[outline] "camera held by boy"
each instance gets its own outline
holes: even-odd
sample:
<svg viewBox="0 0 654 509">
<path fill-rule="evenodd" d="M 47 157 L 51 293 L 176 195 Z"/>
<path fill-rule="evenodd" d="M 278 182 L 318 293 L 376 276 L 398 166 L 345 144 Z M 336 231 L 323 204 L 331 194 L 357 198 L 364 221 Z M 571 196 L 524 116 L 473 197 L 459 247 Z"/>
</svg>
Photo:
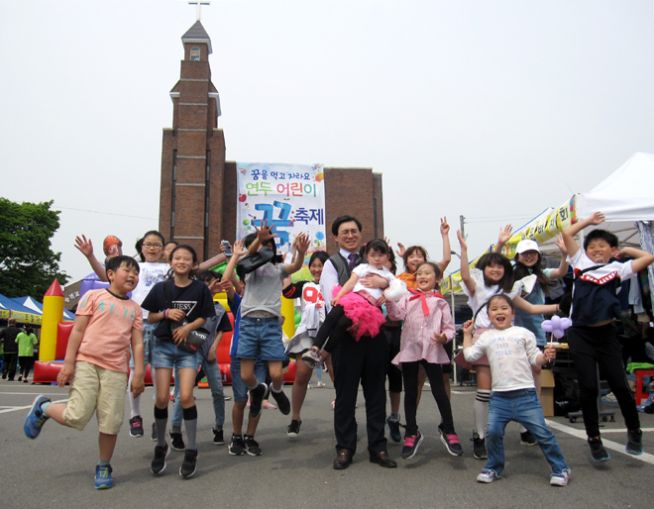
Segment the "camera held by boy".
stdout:
<svg viewBox="0 0 654 509">
<path fill-rule="evenodd" d="M 68 401 L 53 401 L 42 394 L 36 397 L 24 423 L 24 432 L 28 438 L 34 439 L 39 435 L 44 424 L 50 418 L 63 425 L 81 430 L 85 427 L 93 414 L 97 414 L 99 430 L 99 458 L 95 472 L 95 489 L 107 489 L 113 486 L 111 461 L 124 414 L 126 391 L 128 383 L 128 366 L 131 346 L 135 360 L 135 371 L 130 390 L 135 395 L 142 393 L 144 386 L 142 319 L 139 305 L 128 297 L 129 292 L 133 291 L 139 281 L 139 265 L 133 258 L 121 255 L 107 259 L 106 273 L 110 283 L 109 288 L 88 291 L 79 303 L 74 326 L 69 338 L 63 366 L 57 377 L 59 387 L 71 382 Z"/>
</svg>

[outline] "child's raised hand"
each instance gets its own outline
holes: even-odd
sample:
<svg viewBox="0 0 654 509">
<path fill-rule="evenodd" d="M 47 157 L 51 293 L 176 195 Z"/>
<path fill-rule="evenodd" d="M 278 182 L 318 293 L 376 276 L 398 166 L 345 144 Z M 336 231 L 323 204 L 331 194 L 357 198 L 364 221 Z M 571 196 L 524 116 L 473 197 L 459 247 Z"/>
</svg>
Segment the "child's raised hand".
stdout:
<svg viewBox="0 0 654 509">
<path fill-rule="evenodd" d="M 604 222 L 605 220 L 605 216 L 602 212 L 596 211 L 588 217 L 587 221 L 591 224 L 594 225 L 598 225 Z"/>
<path fill-rule="evenodd" d="M 467 243 L 461 231 L 459 230 L 457 230 L 457 238 L 459 242 L 461 249 L 462 250 L 466 250 L 467 252 Z"/>
<path fill-rule="evenodd" d="M 236 240 L 238 241 L 235 241 L 232 248 L 233 252 L 233 256 L 237 259 L 241 256 L 247 252 L 243 242 L 240 240 Z"/>
<path fill-rule="evenodd" d="M 468 334 L 472 335 L 473 327 L 474 327 L 474 323 L 472 320 L 468 320 L 463 324 L 463 328 L 464 334 Z"/>
<path fill-rule="evenodd" d="M 498 236 L 498 242 L 497 240 L 498 245 L 504 245 L 511 238 L 512 230 L 512 225 L 510 224 L 504 225 L 506 226 L 500 228 Z"/>
<path fill-rule="evenodd" d="M 432 334 L 432 341 L 438 344 L 444 345 L 443 344 L 447 343 L 447 337 L 445 333 L 436 333 L 436 332 Z"/>
<path fill-rule="evenodd" d="M 294 243 L 295 247 L 299 253 L 303 254 L 306 253 L 309 247 L 310 243 L 309 237 L 306 233 L 302 232 L 295 238 Z"/>
<path fill-rule="evenodd" d="M 405 251 L 406 253 L 406 248 L 404 244 L 400 242 L 397 243 L 398 248 L 396 251 L 397 255 L 400 257 L 404 257 Z"/>
<path fill-rule="evenodd" d="M 448 235 L 450 230 L 450 226 L 447 221 L 447 217 L 442 217 L 440 220 L 440 232 L 442 236 L 446 236 Z"/>
<path fill-rule="evenodd" d="M 75 237 L 75 246 L 82 254 L 88 258 L 93 255 L 93 247 L 91 239 L 87 239 L 84 234 Z"/>
<path fill-rule="evenodd" d="M 273 227 L 269 226 L 266 220 L 262 220 L 260 228 L 256 228 L 256 232 L 260 243 L 262 244 L 273 238 L 274 238 L 275 234 L 273 232 Z"/>
<path fill-rule="evenodd" d="M 563 256 L 565 257 L 568 255 L 568 251 L 563 240 L 562 234 L 558 234 L 556 238 L 555 243 L 558 248 Z"/>
</svg>

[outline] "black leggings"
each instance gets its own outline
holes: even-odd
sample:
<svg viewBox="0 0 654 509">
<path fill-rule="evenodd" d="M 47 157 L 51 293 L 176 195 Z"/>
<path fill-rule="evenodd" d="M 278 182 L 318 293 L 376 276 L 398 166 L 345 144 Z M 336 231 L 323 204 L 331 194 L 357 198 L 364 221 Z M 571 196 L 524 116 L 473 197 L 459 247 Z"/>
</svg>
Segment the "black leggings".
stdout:
<svg viewBox="0 0 654 509">
<path fill-rule="evenodd" d="M 441 426 L 446 434 L 454 434 L 455 432 L 450 401 L 445 390 L 442 374 L 442 368 L 440 364 L 434 364 L 421 360 L 422 361 L 410 362 L 401 364 L 402 375 L 404 383 L 404 405 L 406 424 L 406 436 L 411 436 L 416 434 L 418 427 L 416 422 L 417 402 L 418 373 L 419 365 L 423 366 L 428 378 L 433 396 L 436 401 L 441 417 Z"/>
<path fill-rule="evenodd" d="M 608 383 L 619 404 L 627 428 L 631 430 L 639 429 L 640 425 L 639 418 L 635 402 L 627 382 L 625 370 L 622 361 L 620 344 L 617 339 L 616 330 L 612 323 L 601 327 L 571 327 L 567 333 L 571 356 L 574 362 L 580 389 L 580 400 L 586 433 L 591 438 L 599 436 L 600 432 L 597 400 L 599 391 L 597 370 L 599 365 L 602 376 Z"/>
<path fill-rule="evenodd" d="M 326 316 L 325 320 L 319 329 L 313 341 L 314 346 L 321 348 L 330 353 L 333 351 L 335 344 L 335 338 L 349 329 L 352 325 L 352 321 L 345 315 L 344 308 L 339 305 L 335 305 Z M 338 327 L 342 330 L 337 335 L 335 332 Z"/>
</svg>

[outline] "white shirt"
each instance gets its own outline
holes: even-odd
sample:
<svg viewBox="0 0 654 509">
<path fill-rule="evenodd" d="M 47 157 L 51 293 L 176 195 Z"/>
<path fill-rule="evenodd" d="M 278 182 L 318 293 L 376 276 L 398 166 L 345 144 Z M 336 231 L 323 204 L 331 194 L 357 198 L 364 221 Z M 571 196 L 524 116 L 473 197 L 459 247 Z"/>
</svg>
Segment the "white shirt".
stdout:
<svg viewBox="0 0 654 509">
<path fill-rule="evenodd" d="M 320 285 L 323 297 L 324 297 L 327 313 L 331 308 L 331 299 L 334 297 L 333 292 L 334 287 L 339 284 L 337 271 L 331 260 L 327 260 L 324 265 L 320 280 Z M 347 261 L 350 254 L 358 252 L 356 251 L 348 251 L 340 247 L 339 252 L 345 259 Z"/>
<path fill-rule="evenodd" d="M 492 390 L 499 392 L 535 388 L 531 366 L 536 364 L 536 360 L 540 352 L 536 345 L 536 340 L 533 333 L 523 327 L 513 326 L 505 330 L 491 329 L 484 331 L 473 345 L 463 349 L 464 357 L 469 362 L 473 362 L 481 358 L 485 353 L 488 358 L 492 377 Z"/>
<path fill-rule="evenodd" d="M 381 298 L 383 294 L 383 289 L 377 288 L 368 288 L 361 284 L 360 279 L 370 274 L 380 275 L 390 283 L 395 277 L 387 268 L 377 268 L 364 262 L 353 269 L 352 273 L 358 276 L 359 280 L 354 287 L 352 291 L 354 292 L 365 291 L 372 297 L 377 300 Z"/>
</svg>

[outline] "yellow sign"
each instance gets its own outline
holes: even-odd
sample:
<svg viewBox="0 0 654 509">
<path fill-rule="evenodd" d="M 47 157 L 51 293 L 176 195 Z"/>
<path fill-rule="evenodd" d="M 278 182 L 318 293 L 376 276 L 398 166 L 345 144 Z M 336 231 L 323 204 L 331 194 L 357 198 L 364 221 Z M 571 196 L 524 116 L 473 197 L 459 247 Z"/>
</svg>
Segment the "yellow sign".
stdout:
<svg viewBox="0 0 654 509">
<path fill-rule="evenodd" d="M 575 197 L 573 196 L 569 201 L 556 208 L 551 208 L 546 210 L 532 221 L 516 232 L 503 247 L 502 254 L 511 259 L 515 256 L 515 250 L 518 243 L 524 239 L 532 239 L 539 243 L 543 243 L 554 237 L 564 229 L 568 227 L 576 221 L 576 216 Z M 461 284 L 461 277 L 460 270 L 444 278 L 440 286 L 442 294 L 446 294 L 451 292 L 458 293 L 462 293 Z M 481 256 L 479 256 L 470 263 L 470 268 L 475 267 L 477 262 Z M 494 250 L 496 245 L 492 245 L 490 250 Z"/>
</svg>

